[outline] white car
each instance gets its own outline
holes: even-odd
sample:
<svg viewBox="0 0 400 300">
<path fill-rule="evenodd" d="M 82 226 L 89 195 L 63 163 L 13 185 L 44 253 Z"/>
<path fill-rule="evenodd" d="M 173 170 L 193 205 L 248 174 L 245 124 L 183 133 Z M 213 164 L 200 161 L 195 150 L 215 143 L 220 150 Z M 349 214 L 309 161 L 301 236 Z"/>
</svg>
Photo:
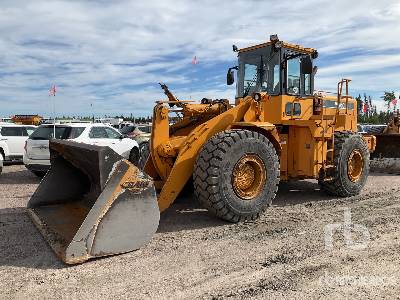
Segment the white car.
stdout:
<svg viewBox="0 0 400 300">
<path fill-rule="evenodd" d="M 137 142 L 123 136 L 115 129 L 110 126 L 102 124 L 72 123 L 73 124 L 52 125 L 54 124 L 40 125 L 30 136 L 26 142 L 23 160 L 26 167 L 28 169 L 38 176 L 43 177 L 50 166 L 49 140 L 52 139 L 55 131 L 55 139 L 65 139 L 83 143 L 101 146 L 107 146 L 126 159 L 129 159 L 133 164 L 137 165 L 139 158 L 139 148 Z"/>
<path fill-rule="evenodd" d="M 30 134 L 36 129 L 36 126 L 30 125 L 22 125 L 10 123 L 0 123 L 0 152 L 1 160 L 6 162 L 17 161 L 22 161 L 23 157 L 24 149 L 25 142 Z"/>
</svg>

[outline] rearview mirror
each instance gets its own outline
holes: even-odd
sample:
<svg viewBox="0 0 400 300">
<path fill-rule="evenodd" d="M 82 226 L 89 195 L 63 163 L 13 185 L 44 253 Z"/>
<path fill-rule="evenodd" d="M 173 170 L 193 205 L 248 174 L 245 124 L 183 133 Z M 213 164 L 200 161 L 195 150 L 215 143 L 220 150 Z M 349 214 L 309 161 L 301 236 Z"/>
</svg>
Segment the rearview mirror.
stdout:
<svg viewBox="0 0 400 300">
<path fill-rule="evenodd" d="M 312 74 L 313 70 L 311 57 L 308 54 L 307 56 L 303 56 L 301 59 L 301 73 L 304 74 Z"/>
<path fill-rule="evenodd" d="M 230 67 L 227 73 L 227 85 L 232 85 L 234 82 L 234 73 L 232 69 Z"/>
</svg>

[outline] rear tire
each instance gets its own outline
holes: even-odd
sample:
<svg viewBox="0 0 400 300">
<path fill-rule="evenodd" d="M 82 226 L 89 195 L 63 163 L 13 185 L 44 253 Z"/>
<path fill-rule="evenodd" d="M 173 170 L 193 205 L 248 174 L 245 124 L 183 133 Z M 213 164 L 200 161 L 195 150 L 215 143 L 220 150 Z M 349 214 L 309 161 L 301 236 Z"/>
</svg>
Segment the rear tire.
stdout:
<svg viewBox="0 0 400 300">
<path fill-rule="evenodd" d="M 369 173 L 369 152 L 368 147 L 361 135 L 348 132 L 337 132 L 335 135 L 334 156 L 333 169 L 327 170 L 327 179 L 325 179 L 323 174 L 320 175 L 319 183 L 321 189 L 334 196 L 347 197 L 357 195 L 359 194 L 366 183 Z"/>
<path fill-rule="evenodd" d="M 32 171 L 33 174 L 40 178 L 43 178 L 45 176 L 47 172 L 45 171 Z"/>
<path fill-rule="evenodd" d="M 1 158 L 0 156 L 1 161 L 0 170 L 0 175 L 2 173 L 4 161 L 4 156 L 1 150 L 0 152 L 0 154 Z"/>
<path fill-rule="evenodd" d="M 138 166 L 140 156 L 139 153 L 139 149 L 137 147 L 133 147 L 135 148 L 132 148 L 131 153 L 130 151 L 129 161 L 136 166 Z"/>
<path fill-rule="evenodd" d="M 259 217 L 271 203 L 275 197 L 278 187 L 280 172 L 278 156 L 272 143 L 264 136 L 256 132 L 245 130 L 232 130 L 219 133 L 206 142 L 200 151 L 194 167 L 193 179 L 195 195 L 199 202 L 213 214 L 227 221 L 236 222 L 247 220 L 253 220 Z"/>
</svg>

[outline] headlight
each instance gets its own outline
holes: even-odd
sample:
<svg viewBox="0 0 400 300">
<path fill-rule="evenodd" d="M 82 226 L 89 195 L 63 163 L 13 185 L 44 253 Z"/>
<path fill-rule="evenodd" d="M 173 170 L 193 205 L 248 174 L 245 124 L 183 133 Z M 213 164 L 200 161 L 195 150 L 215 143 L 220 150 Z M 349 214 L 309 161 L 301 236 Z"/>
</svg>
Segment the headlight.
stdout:
<svg viewBox="0 0 400 300">
<path fill-rule="evenodd" d="M 277 50 L 278 49 L 282 47 L 283 45 L 282 41 L 279 41 L 275 43 L 274 46 Z"/>
<path fill-rule="evenodd" d="M 256 93 L 253 95 L 253 99 L 258 102 L 261 101 L 261 94 L 260 93 Z"/>
</svg>

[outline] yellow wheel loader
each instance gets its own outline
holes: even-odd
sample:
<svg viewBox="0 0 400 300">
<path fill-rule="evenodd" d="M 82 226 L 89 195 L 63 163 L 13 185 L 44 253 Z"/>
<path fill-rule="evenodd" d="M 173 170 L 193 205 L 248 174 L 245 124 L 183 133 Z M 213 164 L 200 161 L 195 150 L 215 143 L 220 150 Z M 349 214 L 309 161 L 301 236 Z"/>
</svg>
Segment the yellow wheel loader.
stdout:
<svg viewBox="0 0 400 300">
<path fill-rule="evenodd" d="M 225 99 L 202 99 L 201 103 L 179 100 L 162 84 L 168 100 L 158 101 L 154 108 L 152 133 L 150 143 L 150 155 L 144 167 L 144 173 L 127 161 L 120 158 L 109 149 L 63 141 L 51 141 L 50 145 L 52 166 L 27 205 L 35 223 L 54 250 L 68 264 L 83 262 L 91 258 L 135 250 L 149 241 L 157 229 L 160 214 L 171 205 L 188 182 L 193 182 L 195 196 L 201 204 L 216 216 L 231 222 L 255 219 L 266 210 L 275 197 L 280 181 L 315 178 L 326 192 L 343 197 L 358 195 L 365 184 L 369 171 L 369 154 L 375 147 L 375 137 L 357 135 L 357 120 L 356 101 L 348 95 L 349 80 L 343 79 L 338 83 L 336 95 L 314 94 L 315 59 L 318 55 L 317 50 L 283 42 L 274 34 L 268 42 L 239 50 L 233 47 L 238 56 L 238 65 L 228 70 L 227 84 L 232 85 L 237 70 L 237 96 L 234 104 Z"/>
</svg>

